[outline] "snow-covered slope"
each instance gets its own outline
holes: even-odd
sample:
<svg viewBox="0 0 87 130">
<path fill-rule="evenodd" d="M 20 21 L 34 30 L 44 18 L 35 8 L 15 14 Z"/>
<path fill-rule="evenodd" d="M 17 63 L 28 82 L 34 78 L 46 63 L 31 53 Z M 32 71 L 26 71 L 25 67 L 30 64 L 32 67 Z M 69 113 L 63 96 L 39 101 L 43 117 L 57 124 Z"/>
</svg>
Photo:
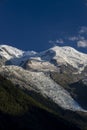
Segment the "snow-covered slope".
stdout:
<svg viewBox="0 0 87 130">
<path fill-rule="evenodd" d="M 6 58 L 8 60 L 16 58 L 21 58 L 27 56 L 25 57 L 30 56 L 31 56 L 37 53 L 33 51 L 23 51 L 14 47 L 7 45 L 0 45 L 0 54 L 1 56 Z"/>
<path fill-rule="evenodd" d="M 18 49 L 7 45 L 0 45 L 0 55 L 4 57 L 8 60 L 12 58 L 19 57 L 23 55 L 24 51 Z"/>
<path fill-rule="evenodd" d="M 73 67 L 79 70 L 80 71 L 82 71 L 85 67 L 86 65 L 87 67 L 87 54 L 82 54 L 84 53 L 79 52 L 73 48 L 68 46 L 62 47 L 56 46 L 52 48 L 51 48 L 48 50 L 41 53 L 41 57 L 46 60 L 51 61 L 52 59 L 56 60 L 57 64 L 60 65 L 62 64 L 67 65 L 68 64 Z"/>
<path fill-rule="evenodd" d="M 55 82 L 49 77 L 47 76 L 42 72 L 34 72 L 25 70 L 20 67 L 14 66 L 2 66 L 4 67 L 0 68 L 0 74 L 4 75 L 5 76 L 11 80 L 16 84 L 22 83 L 21 84 L 22 87 L 27 89 L 28 90 L 32 89 L 33 90 L 37 92 L 42 94 L 43 96 L 48 97 L 60 106 L 65 109 L 69 109 L 75 111 L 84 111 L 79 105 L 70 95 L 70 94 L 59 85 Z M 31 89 L 30 87 L 31 85 Z"/>
</svg>

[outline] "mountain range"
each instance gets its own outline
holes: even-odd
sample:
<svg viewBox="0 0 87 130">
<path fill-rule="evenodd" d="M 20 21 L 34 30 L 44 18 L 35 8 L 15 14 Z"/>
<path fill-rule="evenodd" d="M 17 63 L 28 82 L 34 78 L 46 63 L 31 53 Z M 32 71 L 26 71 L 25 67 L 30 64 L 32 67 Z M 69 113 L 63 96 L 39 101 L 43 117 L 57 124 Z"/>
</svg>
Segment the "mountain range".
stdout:
<svg viewBox="0 0 87 130">
<path fill-rule="evenodd" d="M 10 129 L 24 128 L 26 129 L 37 130 L 35 129 L 41 130 L 45 129 L 47 130 L 51 128 L 55 130 L 62 129 L 66 129 L 87 130 L 87 54 L 86 54 L 79 52 L 73 48 L 68 46 L 60 47 L 59 46 L 55 46 L 47 50 L 42 52 L 28 51 L 23 51 L 11 46 L 5 45 L 0 45 L 0 87 L 1 91 L 0 95 L 1 99 L 0 108 L 1 115 L 0 119 L 1 125 L 0 123 L 0 128 Z M 46 117 L 45 119 L 44 115 L 45 113 Z M 15 124 L 19 124 L 15 127 Z M 11 121 L 11 124 L 8 123 Z"/>
</svg>

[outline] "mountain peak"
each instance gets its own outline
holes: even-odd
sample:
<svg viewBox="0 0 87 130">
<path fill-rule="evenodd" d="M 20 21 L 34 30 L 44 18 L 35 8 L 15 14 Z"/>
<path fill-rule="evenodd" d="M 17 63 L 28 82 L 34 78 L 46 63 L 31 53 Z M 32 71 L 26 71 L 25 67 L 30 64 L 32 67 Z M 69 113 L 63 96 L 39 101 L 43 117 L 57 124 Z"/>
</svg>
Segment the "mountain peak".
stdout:
<svg viewBox="0 0 87 130">
<path fill-rule="evenodd" d="M 14 47 L 7 45 L 0 45 L 0 55 L 4 57 L 9 60 L 10 59 L 14 57 L 21 57 L 19 56 L 23 55 L 24 51 L 18 49 Z"/>
<path fill-rule="evenodd" d="M 67 46 L 62 47 L 56 46 L 50 49 L 51 50 L 55 52 L 54 60 L 55 58 L 59 63 L 59 59 L 63 60 L 60 62 L 67 63 L 75 68 L 82 70 L 87 64 L 87 54 L 82 53 L 71 47 Z"/>
<path fill-rule="evenodd" d="M 32 51 L 25 51 L 18 49 L 15 47 L 14 47 L 7 45 L 0 45 L 0 54 L 1 56 L 6 58 L 8 60 L 16 58 L 20 58 L 25 56 L 28 57 L 26 56 L 31 56 L 36 54 L 36 52 Z"/>
<path fill-rule="evenodd" d="M 78 51 L 74 48 L 70 46 L 62 46 L 62 47 L 55 45 L 57 46 L 55 46 L 49 49 L 51 50 L 58 51 L 59 50 L 64 51 L 68 53 L 69 52 L 70 54 L 70 52 L 84 54 Z"/>
</svg>

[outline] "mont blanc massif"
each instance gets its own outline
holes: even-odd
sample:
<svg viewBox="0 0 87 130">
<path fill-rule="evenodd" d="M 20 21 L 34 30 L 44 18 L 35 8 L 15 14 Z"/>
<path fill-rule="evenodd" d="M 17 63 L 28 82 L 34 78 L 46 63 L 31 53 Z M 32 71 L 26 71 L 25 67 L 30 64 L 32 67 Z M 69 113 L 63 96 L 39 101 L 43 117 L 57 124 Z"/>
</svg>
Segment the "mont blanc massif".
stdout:
<svg viewBox="0 0 87 130">
<path fill-rule="evenodd" d="M 23 51 L 11 46 L 5 45 L 0 45 L 0 130 L 4 129 L 9 130 L 9 129 L 14 130 L 18 129 L 41 130 L 62 130 L 60 129 L 67 130 L 87 130 L 87 54 L 82 53 L 69 46 L 59 47 L 60 46 L 55 46 L 45 51 L 37 53 L 33 51 Z"/>
</svg>

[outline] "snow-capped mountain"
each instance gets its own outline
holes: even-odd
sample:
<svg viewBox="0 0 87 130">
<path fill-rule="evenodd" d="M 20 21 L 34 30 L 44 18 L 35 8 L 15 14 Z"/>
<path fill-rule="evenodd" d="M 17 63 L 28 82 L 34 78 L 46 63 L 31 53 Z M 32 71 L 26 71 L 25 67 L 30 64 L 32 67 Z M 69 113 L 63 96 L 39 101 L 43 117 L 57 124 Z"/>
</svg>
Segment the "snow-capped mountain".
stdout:
<svg viewBox="0 0 87 130">
<path fill-rule="evenodd" d="M 7 61 L 11 61 L 12 64 L 19 65 L 23 66 L 27 61 L 29 68 L 35 69 L 35 66 L 38 71 L 39 68 L 43 70 L 44 68 L 45 70 L 45 68 L 49 70 L 48 68 L 50 67 L 50 70 L 52 67 L 52 71 L 54 67 L 54 70 L 57 70 L 57 67 L 63 65 L 67 66 L 68 65 L 69 65 L 76 69 L 80 72 L 84 70 L 84 69 L 87 65 L 87 54 L 82 54 L 84 53 L 79 52 L 73 48 L 71 47 L 66 47 L 68 46 L 63 47 L 55 46 L 43 52 L 37 53 L 33 51 L 23 51 L 13 47 L 6 45 L 0 45 L 0 56 L 1 56 L 7 59 Z M 28 60 L 30 61 L 32 62 L 28 62 Z"/>
<path fill-rule="evenodd" d="M 11 80 L 15 85 L 19 85 L 21 88 L 26 89 L 29 91 L 31 90 L 41 94 L 45 97 L 47 97 L 60 106 L 65 109 L 69 109 L 75 111 L 85 111 L 75 99 L 73 99 L 68 91 L 61 85 L 60 86 L 61 82 L 64 82 L 65 84 L 66 76 L 68 75 L 65 75 L 67 73 L 70 71 L 69 75 L 74 75 L 71 77 L 75 77 L 76 76 L 73 72 L 77 71 L 77 75 L 82 78 L 83 78 L 81 74 L 80 74 L 87 66 L 87 54 L 84 54 L 79 52 L 73 48 L 69 47 L 60 47 L 56 46 L 47 50 L 43 52 L 37 53 L 33 51 L 23 51 L 13 47 L 6 45 L 0 45 L 0 56 L 4 58 L 5 58 L 5 64 L 2 64 L 0 68 L 0 74 Z M 66 73 L 65 72 L 63 77 L 62 80 L 63 81 L 57 82 L 52 78 L 51 73 L 55 72 L 56 73 L 57 73 L 59 77 L 61 76 L 60 69 L 66 69 Z M 79 80 L 78 76 L 76 78 L 76 80 Z"/>
</svg>

